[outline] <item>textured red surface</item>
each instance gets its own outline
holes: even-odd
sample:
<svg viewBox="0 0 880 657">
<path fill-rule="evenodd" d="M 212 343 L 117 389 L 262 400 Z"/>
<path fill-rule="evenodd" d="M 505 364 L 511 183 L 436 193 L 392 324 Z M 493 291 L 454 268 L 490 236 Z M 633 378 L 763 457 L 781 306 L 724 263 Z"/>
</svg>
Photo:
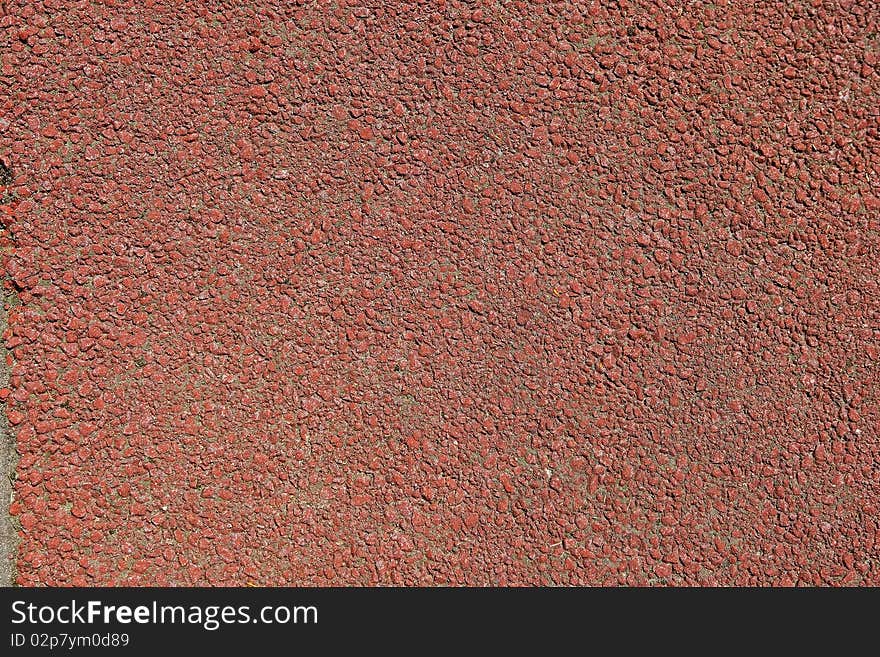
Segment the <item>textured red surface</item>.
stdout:
<svg viewBox="0 0 880 657">
<path fill-rule="evenodd" d="M 8 1 L 2 22 L 0 155 L 15 168 L 15 220 L 3 235 L 8 286 L 20 290 L 5 339 L 14 356 L 7 411 L 21 454 L 13 512 L 22 526 L 17 565 L 20 584 L 880 584 L 880 411 L 878 407 L 880 204 L 878 197 L 878 6 L 873 2 L 515 2 L 327 2 Z"/>
</svg>

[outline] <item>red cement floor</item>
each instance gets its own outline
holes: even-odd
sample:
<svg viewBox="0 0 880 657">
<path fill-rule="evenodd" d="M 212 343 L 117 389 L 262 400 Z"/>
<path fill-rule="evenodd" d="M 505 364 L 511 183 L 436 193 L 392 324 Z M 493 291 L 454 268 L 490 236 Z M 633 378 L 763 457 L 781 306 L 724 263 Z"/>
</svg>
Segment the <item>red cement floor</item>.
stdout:
<svg viewBox="0 0 880 657">
<path fill-rule="evenodd" d="M 878 139 L 880 9 L 874 1 L 709 2 L 226 2 L 7 0 L 2 25 L 0 155 L 14 170 L 3 236 L 8 291 L 19 290 L 4 338 L 14 358 L 6 408 L 21 454 L 11 511 L 20 525 L 19 584 L 502 584 L 880 584 L 880 289 L 880 143 Z"/>
</svg>

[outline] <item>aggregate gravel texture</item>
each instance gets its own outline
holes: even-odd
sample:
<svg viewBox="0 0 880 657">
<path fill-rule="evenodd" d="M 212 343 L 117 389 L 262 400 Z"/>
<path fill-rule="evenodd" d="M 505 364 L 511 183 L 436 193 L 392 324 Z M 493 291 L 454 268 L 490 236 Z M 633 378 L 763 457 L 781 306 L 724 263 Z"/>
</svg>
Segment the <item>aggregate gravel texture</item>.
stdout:
<svg viewBox="0 0 880 657">
<path fill-rule="evenodd" d="M 0 21 L 0 155 L 13 171 L 2 206 L 9 382 L 2 392 L 19 457 L 10 514 L 17 527 L 16 582 L 22 585 L 880 585 L 880 288 L 879 4 L 871 0 L 760 2 L 585 1 L 245 2 L 6 0 Z"/>
</svg>

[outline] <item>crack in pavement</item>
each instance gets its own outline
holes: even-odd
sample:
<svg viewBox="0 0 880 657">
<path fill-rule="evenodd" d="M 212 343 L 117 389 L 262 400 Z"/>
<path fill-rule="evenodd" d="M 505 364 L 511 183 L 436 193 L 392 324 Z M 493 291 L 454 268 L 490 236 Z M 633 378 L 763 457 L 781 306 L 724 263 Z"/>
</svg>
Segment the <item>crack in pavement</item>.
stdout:
<svg viewBox="0 0 880 657">
<path fill-rule="evenodd" d="M 0 563 L 0 586 L 13 586 L 16 580 L 16 553 L 19 540 L 17 524 L 9 512 L 14 493 L 13 487 L 18 459 L 15 435 L 11 430 L 6 415 L 6 403 L 0 417 L 0 501 Z M 0 338 L 0 388 L 7 388 L 9 383 L 10 368 L 7 362 L 8 352 L 4 340 Z M 0 335 L 6 332 L 10 294 L 3 294 L 2 310 L 0 310 Z"/>
</svg>

